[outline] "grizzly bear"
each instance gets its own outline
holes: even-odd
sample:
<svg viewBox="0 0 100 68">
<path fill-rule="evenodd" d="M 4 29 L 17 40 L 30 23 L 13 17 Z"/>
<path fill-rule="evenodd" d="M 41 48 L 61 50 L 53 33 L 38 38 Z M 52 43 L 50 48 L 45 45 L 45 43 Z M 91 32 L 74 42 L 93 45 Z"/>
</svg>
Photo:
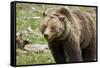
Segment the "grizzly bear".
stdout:
<svg viewBox="0 0 100 68">
<path fill-rule="evenodd" d="M 43 12 L 43 16 L 41 22 L 41 31 L 45 38 L 48 42 L 48 45 L 54 58 L 56 63 L 60 63 L 73 62 L 85 62 L 94 61 L 98 60 L 96 58 L 96 27 L 91 19 L 88 14 L 78 11 L 71 11 L 67 8 L 61 7 L 60 8 L 52 9 L 44 13 Z"/>
</svg>

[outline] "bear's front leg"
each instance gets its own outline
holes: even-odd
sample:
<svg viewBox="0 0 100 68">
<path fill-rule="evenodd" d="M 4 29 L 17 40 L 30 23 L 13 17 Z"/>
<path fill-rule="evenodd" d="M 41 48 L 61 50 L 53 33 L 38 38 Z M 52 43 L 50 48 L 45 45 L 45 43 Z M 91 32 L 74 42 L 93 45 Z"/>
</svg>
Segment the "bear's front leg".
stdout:
<svg viewBox="0 0 100 68">
<path fill-rule="evenodd" d="M 70 41 L 70 39 L 66 41 L 65 40 L 63 44 L 64 46 L 65 51 L 64 49 L 66 55 L 67 52 L 68 57 L 65 57 L 69 59 L 68 62 L 79 62 L 83 61 L 82 58 L 81 49 L 79 44 L 77 44 L 79 43 L 72 39 Z"/>
<path fill-rule="evenodd" d="M 50 44 L 49 42 L 49 47 L 53 56 L 56 63 L 65 63 L 66 62 L 65 57 L 64 50 L 61 43 L 57 42 L 51 42 Z"/>
</svg>

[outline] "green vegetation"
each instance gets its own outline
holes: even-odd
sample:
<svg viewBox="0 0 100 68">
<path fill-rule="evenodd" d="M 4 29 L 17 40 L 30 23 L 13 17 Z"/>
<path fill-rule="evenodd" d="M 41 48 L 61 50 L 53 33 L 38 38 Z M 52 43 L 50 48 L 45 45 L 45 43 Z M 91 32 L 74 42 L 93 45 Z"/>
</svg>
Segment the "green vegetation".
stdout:
<svg viewBox="0 0 100 68">
<path fill-rule="evenodd" d="M 30 52 L 26 54 L 20 53 L 19 56 L 18 54 L 16 59 L 18 60 L 16 60 L 17 62 L 16 61 L 17 65 L 24 65 L 37 64 L 43 64 L 54 63 L 54 60 L 52 56 L 49 51 L 45 53 L 36 53 L 32 52 L 34 53 Z"/>
<path fill-rule="evenodd" d="M 32 44 L 43 44 L 41 45 L 47 44 L 47 42 L 44 38 L 40 31 L 40 18 L 43 11 L 40 11 L 44 9 L 45 11 L 45 6 L 43 5 L 27 4 L 19 3 L 21 4 L 17 4 L 16 7 L 16 28 L 17 32 L 28 30 L 26 29 L 29 27 L 32 29 L 33 33 L 28 35 L 29 36 L 24 36 L 24 38 L 26 38 L 32 41 Z M 49 50 L 48 51 L 44 53 L 39 53 L 31 52 L 23 53 L 26 52 L 17 48 L 16 51 L 17 55 L 16 56 L 16 64 L 19 65 L 23 65 L 38 64 L 43 64 L 54 63 L 54 60 Z"/>
</svg>

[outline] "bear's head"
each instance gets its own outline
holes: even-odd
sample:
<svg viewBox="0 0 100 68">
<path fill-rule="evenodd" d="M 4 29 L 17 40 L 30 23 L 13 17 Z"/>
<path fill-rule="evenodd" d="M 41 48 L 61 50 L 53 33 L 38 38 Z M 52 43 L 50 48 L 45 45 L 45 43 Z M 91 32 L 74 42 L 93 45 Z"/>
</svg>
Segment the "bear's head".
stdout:
<svg viewBox="0 0 100 68">
<path fill-rule="evenodd" d="M 48 41 L 52 41 L 59 38 L 64 35 L 66 31 L 66 26 L 67 28 L 66 23 L 66 13 L 68 13 L 67 16 L 69 14 L 67 10 L 65 8 L 62 8 L 58 9 L 53 9 L 46 13 L 43 13 L 43 17 L 41 21 L 41 31 L 44 36 Z M 50 13 L 49 14 L 49 12 L 50 12 Z"/>
</svg>

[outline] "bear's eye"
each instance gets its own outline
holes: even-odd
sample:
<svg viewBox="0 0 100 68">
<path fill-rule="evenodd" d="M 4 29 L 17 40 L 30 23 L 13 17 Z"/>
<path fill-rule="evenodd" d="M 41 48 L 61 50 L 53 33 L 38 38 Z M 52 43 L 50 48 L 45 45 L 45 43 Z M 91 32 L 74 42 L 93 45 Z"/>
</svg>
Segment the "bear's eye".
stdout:
<svg viewBox="0 0 100 68">
<path fill-rule="evenodd" d="M 56 29 L 54 28 L 56 27 L 51 27 L 52 30 Z"/>
<path fill-rule="evenodd" d="M 43 26 L 44 30 L 46 27 L 44 24 Z"/>
</svg>

